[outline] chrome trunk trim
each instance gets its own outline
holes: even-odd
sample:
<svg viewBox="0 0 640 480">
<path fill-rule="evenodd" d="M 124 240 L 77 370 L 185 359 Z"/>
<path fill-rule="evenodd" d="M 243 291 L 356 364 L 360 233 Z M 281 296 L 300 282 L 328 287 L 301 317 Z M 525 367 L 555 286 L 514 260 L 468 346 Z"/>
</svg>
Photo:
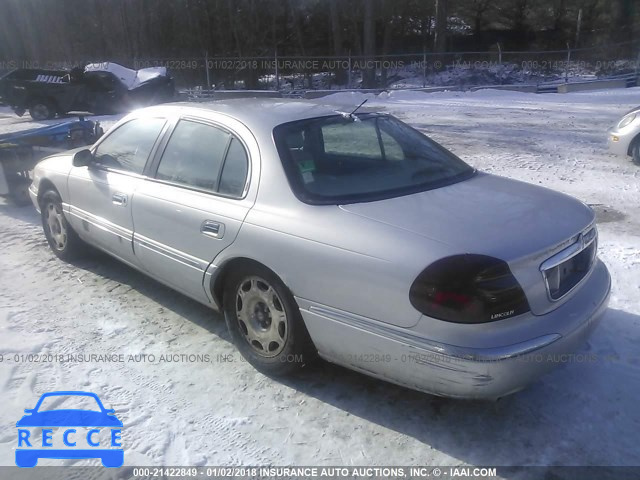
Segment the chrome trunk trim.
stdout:
<svg viewBox="0 0 640 480">
<path fill-rule="evenodd" d="M 560 297 L 554 298 L 552 294 L 547 273 L 550 270 L 570 260 L 591 246 L 595 241 L 597 249 L 597 231 L 596 227 L 592 225 L 586 230 L 578 235 L 575 242 L 566 248 L 557 253 L 546 260 L 540 265 L 540 270 L 544 281 L 548 299 L 553 302 L 557 302 L 564 298 L 581 285 L 589 275 L 596 263 L 592 260 L 588 270 L 578 282 Z"/>
</svg>

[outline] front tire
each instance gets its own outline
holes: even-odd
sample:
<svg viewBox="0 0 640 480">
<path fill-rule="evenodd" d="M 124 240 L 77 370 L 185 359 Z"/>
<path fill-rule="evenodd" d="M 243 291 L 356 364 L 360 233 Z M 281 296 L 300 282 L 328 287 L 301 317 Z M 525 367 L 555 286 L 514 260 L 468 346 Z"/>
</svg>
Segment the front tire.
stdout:
<svg viewBox="0 0 640 480">
<path fill-rule="evenodd" d="M 291 374 L 300 369 L 314 358 L 317 353 L 307 331 L 298 307 L 291 293 L 284 284 L 273 272 L 258 264 L 245 264 L 233 271 L 226 280 L 223 301 L 225 320 L 233 342 L 244 358 L 257 370 L 267 375 L 277 376 Z"/>
<path fill-rule="evenodd" d="M 45 236 L 50 247 L 56 256 L 63 260 L 68 261 L 82 256 L 86 251 L 86 245 L 79 237 L 73 229 L 68 223 L 64 215 L 62 207 L 62 201 L 58 193 L 52 189 L 44 193 L 40 202 L 42 223 Z"/>
<path fill-rule="evenodd" d="M 640 166 L 640 138 L 637 138 L 634 142 L 634 144 L 632 148 L 631 155 L 633 163 L 639 166 Z"/>
</svg>

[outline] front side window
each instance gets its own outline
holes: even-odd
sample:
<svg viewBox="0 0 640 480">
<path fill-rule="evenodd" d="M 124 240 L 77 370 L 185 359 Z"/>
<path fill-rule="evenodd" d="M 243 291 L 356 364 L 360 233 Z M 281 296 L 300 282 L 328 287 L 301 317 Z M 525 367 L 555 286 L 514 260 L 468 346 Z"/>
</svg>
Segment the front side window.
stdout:
<svg viewBox="0 0 640 480">
<path fill-rule="evenodd" d="M 130 121 L 122 125 L 106 137 L 98 146 L 94 154 L 95 163 L 99 166 L 140 174 L 143 172 L 145 165 L 153 147 L 165 123 L 165 119 L 159 118 L 138 118 Z"/>
<path fill-rule="evenodd" d="M 340 115 L 297 121 L 281 125 L 274 129 L 274 138 L 290 184 L 297 196 L 304 202 L 314 204 L 334 204 L 370 201 L 424 191 L 460 181 L 474 174 L 474 169 L 432 140 L 392 116 L 375 114 L 363 114 L 353 118 L 346 118 Z"/>
<path fill-rule="evenodd" d="M 166 147 L 159 164 L 156 175 L 158 179 L 216 193 L 237 197 L 242 195 L 247 176 L 248 162 L 246 151 L 238 139 L 226 131 L 211 125 L 187 120 L 181 120 L 176 127 Z"/>
</svg>

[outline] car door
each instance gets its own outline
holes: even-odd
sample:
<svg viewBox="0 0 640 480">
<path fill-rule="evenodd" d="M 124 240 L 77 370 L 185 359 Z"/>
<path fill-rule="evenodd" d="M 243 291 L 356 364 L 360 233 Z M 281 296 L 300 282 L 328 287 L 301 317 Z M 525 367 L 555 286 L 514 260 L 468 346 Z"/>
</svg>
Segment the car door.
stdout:
<svg viewBox="0 0 640 480">
<path fill-rule="evenodd" d="M 247 195 L 250 165 L 246 147 L 239 137 L 220 125 L 193 118 L 183 118 L 176 125 L 150 175 L 140 183 L 133 202 L 134 244 L 136 255 L 144 269 L 157 279 L 204 303 L 210 303 L 203 285 L 206 270 L 216 255 L 233 242 L 253 202 Z"/>
<path fill-rule="evenodd" d="M 141 180 L 147 162 L 167 123 L 166 118 L 151 118 L 146 117 L 133 119 L 119 126 L 93 148 L 93 160 L 89 166 L 72 168 L 68 180 L 70 222 L 80 236 L 129 264 L 137 265 L 133 250 L 133 222 L 131 210 L 131 204 L 134 193 Z"/>
</svg>

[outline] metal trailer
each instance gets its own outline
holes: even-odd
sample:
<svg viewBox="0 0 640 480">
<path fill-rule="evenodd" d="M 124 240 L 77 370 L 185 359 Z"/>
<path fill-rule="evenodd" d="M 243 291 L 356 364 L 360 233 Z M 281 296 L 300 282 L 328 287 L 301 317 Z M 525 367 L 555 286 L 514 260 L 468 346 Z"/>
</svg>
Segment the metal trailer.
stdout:
<svg viewBox="0 0 640 480">
<path fill-rule="evenodd" d="M 25 205 L 30 203 L 28 188 L 31 182 L 30 172 L 39 161 L 47 156 L 70 149 L 92 144 L 103 134 L 103 130 L 99 123 L 91 120 L 86 120 L 83 116 L 79 116 L 78 120 L 67 121 L 44 127 L 0 135 L 0 196 L 11 198 L 18 205 Z"/>
</svg>

